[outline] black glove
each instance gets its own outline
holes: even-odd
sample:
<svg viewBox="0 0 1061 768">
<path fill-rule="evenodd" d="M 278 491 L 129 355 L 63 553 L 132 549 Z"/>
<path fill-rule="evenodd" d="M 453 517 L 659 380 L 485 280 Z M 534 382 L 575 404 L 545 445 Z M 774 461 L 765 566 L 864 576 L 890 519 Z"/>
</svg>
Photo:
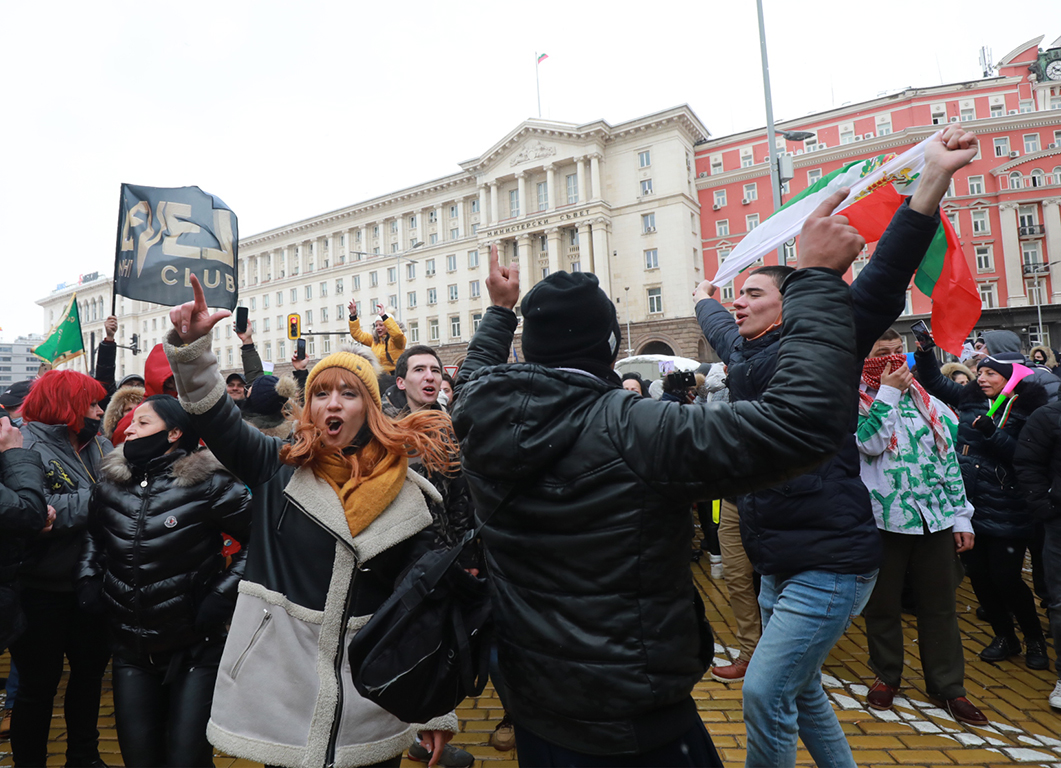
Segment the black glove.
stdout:
<svg viewBox="0 0 1061 768">
<path fill-rule="evenodd" d="M 979 431 L 986 437 L 991 437 L 996 430 L 996 426 L 993 420 L 985 415 L 981 415 L 976 418 L 971 426 Z"/>
<path fill-rule="evenodd" d="M 101 576 L 94 578 L 82 578 L 76 585 L 76 594 L 79 608 L 86 613 L 95 615 L 102 613 L 104 608 L 102 596 L 103 588 L 103 580 Z"/>
</svg>

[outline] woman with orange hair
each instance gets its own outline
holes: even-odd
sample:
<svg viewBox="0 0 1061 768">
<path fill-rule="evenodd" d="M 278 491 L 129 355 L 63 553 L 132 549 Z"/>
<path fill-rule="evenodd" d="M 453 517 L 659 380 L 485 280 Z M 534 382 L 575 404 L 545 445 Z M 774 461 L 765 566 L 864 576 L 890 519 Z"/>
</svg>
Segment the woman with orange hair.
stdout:
<svg viewBox="0 0 1061 768">
<path fill-rule="evenodd" d="M 102 678 L 109 656 L 106 625 L 102 617 L 80 609 L 75 593 L 75 575 L 87 525 L 90 495 L 100 476 L 100 461 L 113 449 L 109 441 L 97 435 L 103 411 L 98 403 L 106 395 L 103 387 L 91 377 L 71 370 L 52 370 L 35 381 L 22 406 L 24 448 L 38 451 L 44 464 L 46 502 L 56 510 L 53 527 L 30 543 L 20 572 L 23 606 L 29 628 L 11 648 L 12 657 L 20 672 L 20 685 L 12 716 L 11 739 L 15 766 L 44 766 L 54 700 L 66 656 L 70 669 L 64 704 L 67 731 L 66 764 L 86 766 L 102 765 L 98 750 L 98 718 Z"/>
<path fill-rule="evenodd" d="M 420 731 L 435 764 L 458 724 L 453 713 L 424 724 L 406 724 L 356 693 L 345 653 L 352 637 L 390 595 L 401 572 L 436 542 L 432 519 L 442 498 L 429 482 L 407 466 L 415 454 L 431 472 L 456 470 L 450 417 L 439 411 L 420 411 L 396 422 L 383 415 L 378 380 L 380 365 L 367 347 L 358 346 L 326 356 L 311 369 L 305 384 L 305 405 L 294 409 L 292 438 L 287 442 L 263 434 L 243 421 L 239 410 L 227 396 L 211 346 L 211 328 L 229 312 L 208 313 L 199 283 L 192 277 L 196 300 L 170 311 L 174 327 L 165 341 L 181 402 L 202 439 L 226 468 L 250 487 L 255 503 L 246 570 L 219 670 L 207 732 L 210 742 L 227 753 L 277 766 L 338 766 L 399 765 L 403 751 Z"/>
</svg>

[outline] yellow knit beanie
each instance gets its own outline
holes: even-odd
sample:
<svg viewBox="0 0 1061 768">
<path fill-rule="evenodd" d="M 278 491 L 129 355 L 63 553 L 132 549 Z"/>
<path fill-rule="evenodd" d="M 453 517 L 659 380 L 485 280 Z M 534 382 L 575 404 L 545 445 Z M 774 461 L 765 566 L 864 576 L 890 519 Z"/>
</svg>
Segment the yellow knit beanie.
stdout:
<svg viewBox="0 0 1061 768">
<path fill-rule="evenodd" d="M 382 408 L 379 386 L 377 377 L 382 371 L 377 359 L 369 347 L 355 343 L 347 344 L 339 351 L 331 354 L 320 360 L 311 370 L 306 381 L 305 390 L 309 393 L 313 381 L 320 372 L 329 368 L 342 368 L 353 373 L 362 381 L 377 407 Z"/>
</svg>

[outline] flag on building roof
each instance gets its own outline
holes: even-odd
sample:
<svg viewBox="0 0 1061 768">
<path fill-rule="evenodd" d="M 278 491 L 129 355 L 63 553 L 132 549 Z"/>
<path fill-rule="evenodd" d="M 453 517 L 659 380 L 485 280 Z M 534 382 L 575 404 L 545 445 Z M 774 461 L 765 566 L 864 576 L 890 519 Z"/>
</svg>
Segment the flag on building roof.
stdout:
<svg viewBox="0 0 1061 768">
<path fill-rule="evenodd" d="M 84 354 L 84 349 L 78 307 L 75 293 L 71 298 L 70 302 L 59 321 L 52 329 L 44 342 L 31 350 L 32 354 L 54 366 L 76 358 Z"/>
<path fill-rule="evenodd" d="M 536 64 L 537 63 L 539 64 L 543 61 L 548 58 L 548 54 L 543 53 L 539 55 L 538 55 Z"/>
<path fill-rule="evenodd" d="M 915 193 L 925 162 L 924 154 L 926 143 L 940 140 L 937 132 L 900 156 L 879 156 L 853 162 L 829 174 L 795 196 L 743 239 L 725 259 L 712 281 L 715 285 L 724 285 L 765 255 L 798 235 L 804 222 L 822 201 L 842 187 L 850 187 L 850 195 L 835 211 L 843 213 L 869 244 L 879 240 L 904 198 Z M 914 278 L 915 287 L 932 299 L 932 329 L 937 346 L 955 354 L 959 353 L 966 338 L 980 317 L 981 299 L 949 219 L 942 215 L 940 227 Z"/>
</svg>

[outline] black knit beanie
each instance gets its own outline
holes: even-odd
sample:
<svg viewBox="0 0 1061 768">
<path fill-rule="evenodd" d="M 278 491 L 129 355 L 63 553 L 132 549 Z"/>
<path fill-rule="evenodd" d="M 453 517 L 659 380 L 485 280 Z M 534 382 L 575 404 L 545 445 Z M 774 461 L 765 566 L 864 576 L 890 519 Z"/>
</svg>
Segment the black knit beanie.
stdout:
<svg viewBox="0 0 1061 768">
<path fill-rule="evenodd" d="M 547 276 L 526 294 L 521 304 L 523 320 L 522 348 L 525 360 L 555 368 L 565 367 L 583 370 L 620 387 L 620 379 L 612 368 L 621 344 L 621 331 L 614 304 L 599 286 L 598 278 L 590 273 L 560 271 Z"/>
<path fill-rule="evenodd" d="M 250 412 L 265 415 L 271 415 L 280 413 L 288 398 L 277 392 L 278 377 L 271 375 L 261 375 L 254 381 L 244 409 Z"/>
<path fill-rule="evenodd" d="M 1012 377 L 1013 371 L 1013 363 L 1023 363 L 1024 359 L 1020 353 L 1003 352 L 992 356 L 985 357 L 978 362 L 977 368 L 988 368 L 995 371 L 1000 374 L 1008 380 Z"/>
</svg>

